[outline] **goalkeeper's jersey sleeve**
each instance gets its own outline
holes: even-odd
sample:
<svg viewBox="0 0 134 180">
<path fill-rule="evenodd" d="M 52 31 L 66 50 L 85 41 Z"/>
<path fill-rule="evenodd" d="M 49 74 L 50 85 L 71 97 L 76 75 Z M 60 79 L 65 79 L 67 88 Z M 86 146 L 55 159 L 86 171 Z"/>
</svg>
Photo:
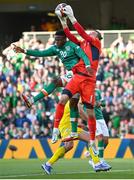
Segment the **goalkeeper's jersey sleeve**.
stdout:
<svg viewBox="0 0 134 180">
<path fill-rule="evenodd" d="M 99 107 L 95 106 L 94 111 L 95 109 L 95 114 L 96 120 L 104 119 L 103 114 L 101 108 L 102 107 Z M 96 89 L 95 92 L 95 98 L 96 102 L 101 102 L 102 105 L 106 103 L 105 102 L 102 98 L 101 95 L 101 91 L 98 89 Z"/>
</svg>

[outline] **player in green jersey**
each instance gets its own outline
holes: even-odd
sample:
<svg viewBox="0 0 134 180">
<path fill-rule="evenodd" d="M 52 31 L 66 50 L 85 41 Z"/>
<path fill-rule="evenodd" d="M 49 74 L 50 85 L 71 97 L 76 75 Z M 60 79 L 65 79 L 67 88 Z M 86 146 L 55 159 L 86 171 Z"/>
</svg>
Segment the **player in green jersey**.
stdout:
<svg viewBox="0 0 134 180">
<path fill-rule="evenodd" d="M 71 41 L 67 41 L 66 38 L 66 36 L 63 30 L 62 30 L 55 32 L 55 45 L 54 45 L 49 48 L 45 50 L 39 51 L 41 50 L 29 50 L 23 49 L 17 46 L 14 46 L 14 50 L 18 53 L 25 53 L 26 55 L 38 57 L 56 56 L 58 56 L 58 57 L 61 61 L 67 70 L 71 70 L 79 61 L 81 57 L 85 64 L 85 66 L 89 66 L 90 64 L 90 62 L 87 56 L 81 48 L 77 45 Z"/>
<path fill-rule="evenodd" d="M 78 63 L 80 58 L 82 58 L 87 66 L 89 63 L 88 57 L 86 55 L 81 48 L 70 41 L 66 41 L 66 37 L 64 33 L 64 31 L 60 30 L 62 31 L 57 31 L 55 35 L 55 45 L 43 51 L 33 50 L 25 50 L 19 47 L 14 45 L 14 50 L 19 53 L 24 53 L 28 55 L 39 57 L 54 56 L 56 55 L 61 60 L 65 67 L 69 72 L 63 76 L 57 77 L 54 78 L 52 82 L 48 86 L 43 88 L 40 93 L 33 97 L 29 98 L 28 98 L 24 95 L 22 95 L 24 100 L 25 100 L 27 107 L 29 107 L 29 108 L 37 101 L 52 93 L 57 87 L 63 87 L 65 86 L 67 82 L 69 82 L 73 75 L 70 71 L 74 65 Z"/>
<path fill-rule="evenodd" d="M 86 66 L 89 66 L 90 64 L 89 60 L 87 56 L 81 48 L 77 45 L 70 41 L 66 41 L 66 36 L 64 32 L 64 31 L 60 30 L 62 31 L 57 31 L 55 34 L 55 45 L 47 49 L 42 51 L 36 50 L 25 50 L 15 45 L 14 46 L 14 50 L 18 53 L 24 53 L 28 55 L 39 57 L 54 56 L 56 55 L 62 62 L 67 70 L 70 71 L 74 65 L 75 65 L 79 62 L 80 58 L 82 58 Z M 45 96 L 47 96 L 52 93 L 55 89 L 57 87 L 63 87 L 72 77 L 72 75 L 69 71 L 69 74 L 68 74 L 63 77 L 58 77 L 54 79 L 52 83 L 47 86 L 47 87 L 42 89 L 42 90 L 39 94 L 32 98 L 29 98 L 29 99 L 23 95 L 23 97 L 26 103 L 27 107 L 29 107 L 29 108 L 37 101 L 41 99 Z"/>
<path fill-rule="evenodd" d="M 89 73 L 92 74 L 92 69 L 90 69 L 90 62 L 87 56 L 81 48 L 77 45 L 70 41 L 66 41 L 66 36 L 64 32 L 65 31 L 57 31 L 55 35 L 55 45 L 47 49 L 42 51 L 36 50 L 25 50 L 17 46 L 14 46 L 14 50 L 18 53 L 24 53 L 28 55 L 39 57 L 53 56 L 57 55 L 61 60 L 67 70 L 71 70 L 80 60 L 80 59 L 84 61 L 85 65 L 86 66 Z M 23 99 L 24 99 L 28 107 L 31 107 L 32 104 L 38 100 L 51 93 L 55 88 L 59 86 L 63 86 L 63 84 L 61 82 L 61 78 L 57 79 L 55 79 L 49 86 L 41 91 L 38 95 L 34 97 L 29 99 L 25 96 L 23 94 Z M 74 109 L 77 109 L 76 105 L 78 101 L 78 98 L 74 97 L 71 102 L 72 107 L 70 107 L 71 111 L 71 113 L 70 113 L 72 117 L 70 118 L 74 119 L 78 117 L 78 114 L 76 110 L 74 114 Z M 53 142 L 55 142 L 58 140 L 56 139 L 55 138 Z M 58 131 L 57 128 L 56 130 Z"/>
</svg>

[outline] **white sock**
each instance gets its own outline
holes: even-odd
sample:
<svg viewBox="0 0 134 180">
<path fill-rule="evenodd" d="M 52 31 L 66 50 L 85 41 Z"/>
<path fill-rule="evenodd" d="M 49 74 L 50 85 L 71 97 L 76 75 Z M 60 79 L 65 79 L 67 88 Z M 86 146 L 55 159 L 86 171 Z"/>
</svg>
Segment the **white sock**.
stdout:
<svg viewBox="0 0 134 180">
<path fill-rule="evenodd" d="M 47 167 L 48 166 L 50 166 L 52 165 L 48 162 L 46 162 Z"/>
</svg>

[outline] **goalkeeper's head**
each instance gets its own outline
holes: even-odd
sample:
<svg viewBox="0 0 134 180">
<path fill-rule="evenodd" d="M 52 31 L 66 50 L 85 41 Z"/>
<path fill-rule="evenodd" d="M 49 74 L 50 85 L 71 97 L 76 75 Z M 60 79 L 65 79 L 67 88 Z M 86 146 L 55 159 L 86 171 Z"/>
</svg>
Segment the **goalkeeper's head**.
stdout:
<svg viewBox="0 0 134 180">
<path fill-rule="evenodd" d="M 58 47 L 61 47 L 65 44 L 66 40 L 66 36 L 63 30 L 58 30 L 57 32 L 56 30 L 55 37 L 55 42 Z"/>
<path fill-rule="evenodd" d="M 102 36 L 100 32 L 101 31 L 95 30 L 94 30 L 90 32 L 90 35 L 94 37 L 96 37 L 100 40 L 104 38 Z"/>
</svg>

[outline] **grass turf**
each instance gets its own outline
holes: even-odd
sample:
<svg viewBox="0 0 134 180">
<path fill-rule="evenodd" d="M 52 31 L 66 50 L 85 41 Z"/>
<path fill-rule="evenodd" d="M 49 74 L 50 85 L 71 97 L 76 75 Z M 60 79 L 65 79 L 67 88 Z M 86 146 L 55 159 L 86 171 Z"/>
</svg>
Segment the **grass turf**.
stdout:
<svg viewBox="0 0 134 180">
<path fill-rule="evenodd" d="M 42 160 L 37 159 L 23 160 L 14 160 L 16 159 L 5 160 L 1 159 L 0 162 L 0 179 L 134 179 L 134 162 L 133 160 L 125 159 L 116 159 L 108 160 L 107 162 L 112 166 L 112 170 L 108 172 L 94 172 L 92 168 L 88 163 L 88 159 L 73 159 L 69 160 L 63 159 L 59 160 L 53 167 L 53 170 L 51 175 L 49 175 L 45 174 L 41 168 L 41 164 L 45 162 Z"/>
</svg>

